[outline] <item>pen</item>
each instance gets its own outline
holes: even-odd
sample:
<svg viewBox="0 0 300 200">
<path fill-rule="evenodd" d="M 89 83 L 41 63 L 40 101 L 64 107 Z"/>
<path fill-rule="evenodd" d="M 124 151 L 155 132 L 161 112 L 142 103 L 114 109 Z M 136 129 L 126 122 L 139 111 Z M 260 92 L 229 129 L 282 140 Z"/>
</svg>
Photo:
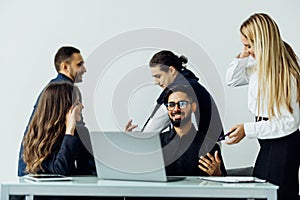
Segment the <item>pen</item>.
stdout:
<svg viewBox="0 0 300 200">
<path fill-rule="evenodd" d="M 222 135 L 219 137 L 217 141 L 220 141 L 225 140 L 225 137 L 229 136 L 231 133 L 235 131 L 234 129 L 233 131 L 231 131 L 222 136 Z"/>
</svg>

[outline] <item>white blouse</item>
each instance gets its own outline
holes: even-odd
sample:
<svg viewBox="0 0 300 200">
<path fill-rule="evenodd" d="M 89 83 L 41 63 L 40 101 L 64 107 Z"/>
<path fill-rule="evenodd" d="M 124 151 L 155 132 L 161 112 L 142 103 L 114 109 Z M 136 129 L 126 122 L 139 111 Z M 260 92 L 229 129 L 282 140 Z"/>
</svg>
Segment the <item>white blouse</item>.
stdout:
<svg viewBox="0 0 300 200">
<path fill-rule="evenodd" d="M 290 81 L 292 82 L 291 97 L 292 98 L 291 105 L 293 109 L 293 113 L 290 113 L 285 107 L 281 108 L 281 116 L 278 115 L 278 111 L 276 108 L 274 109 L 275 115 L 271 120 L 266 121 L 252 122 L 248 122 L 244 123 L 244 128 L 246 137 L 265 139 L 278 138 L 286 136 L 294 132 L 299 129 L 300 123 L 300 112 L 299 105 L 296 101 L 297 97 L 297 90 L 295 81 Z M 258 78 L 257 74 L 254 69 L 256 62 L 251 56 L 244 58 L 236 58 L 231 62 L 229 67 L 226 73 L 226 82 L 228 86 L 236 87 L 249 84 L 248 91 L 248 108 L 255 116 L 268 117 L 267 106 L 266 101 L 264 106 L 260 105 L 260 110 L 258 113 L 257 105 L 258 83 Z"/>
<path fill-rule="evenodd" d="M 168 116 L 168 112 L 165 106 L 163 105 L 161 105 L 152 118 L 150 118 L 148 122 L 143 131 L 144 132 L 160 132 L 170 124 L 170 121 Z"/>
</svg>

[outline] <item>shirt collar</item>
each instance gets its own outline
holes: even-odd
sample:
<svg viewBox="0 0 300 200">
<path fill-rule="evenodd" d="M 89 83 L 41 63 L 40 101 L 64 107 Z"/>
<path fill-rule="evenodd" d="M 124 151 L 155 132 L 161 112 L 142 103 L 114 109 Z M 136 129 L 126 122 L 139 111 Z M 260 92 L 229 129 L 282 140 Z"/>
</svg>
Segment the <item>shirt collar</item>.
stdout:
<svg viewBox="0 0 300 200">
<path fill-rule="evenodd" d="M 61 73 L 58 73 L 57 78 L 56 79 L 69 82 L 73 84 L 74 84 L 74 81 L 72 79 Z"/>
<path fill-rule="evenodd" d="M 181 138 L 183 138 L 187 136 L 192 136 L 192 134 L 194 138 L 194 136 L 197 132 L 196 128 L 195 128 L 193 124 L 192 126 L 188 133 Z M 170 132 L 169 136 L 170 138 L 174 138 L 177 134 L 174 128 L 175 127 L 173 127 Z"/>
</svg>

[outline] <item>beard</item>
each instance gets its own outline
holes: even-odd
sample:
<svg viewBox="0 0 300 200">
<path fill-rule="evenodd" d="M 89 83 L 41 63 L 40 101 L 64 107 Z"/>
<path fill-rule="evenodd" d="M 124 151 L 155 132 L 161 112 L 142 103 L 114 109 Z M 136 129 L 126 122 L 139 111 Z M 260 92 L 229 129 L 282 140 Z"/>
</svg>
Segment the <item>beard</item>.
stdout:
<svg viewBox="0 0 300 200">
<path fill-rule="evenodd" d="M 171 118 L 177 114 L 185 114 L 180 111 L 178 111 L 171 114 L 170 120 L 174 127 L 181 127 L 185 125 L 189 122 L 191 121 L 191 117 L 192 113 L 191 112 L 187 113 L 187 114 L 184 119 L 176 119 L 174 120 Z"/>
<path fill-rule="evenodd" d="M 82 82 L 82 73 L 76 73 L 74 80 L 75 84 L 76 83 Z"/>
</svg>

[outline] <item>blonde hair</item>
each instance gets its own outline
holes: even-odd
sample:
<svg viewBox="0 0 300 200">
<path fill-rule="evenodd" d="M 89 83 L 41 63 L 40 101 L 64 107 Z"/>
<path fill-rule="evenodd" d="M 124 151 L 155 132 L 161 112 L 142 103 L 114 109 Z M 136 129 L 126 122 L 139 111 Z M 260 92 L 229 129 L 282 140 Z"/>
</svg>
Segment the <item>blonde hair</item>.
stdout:
<svg viewBox="0 0 300 200">
<path fill-rule="evenodd" d="M 290 113 L 293 113 L 293 109 L 291 105 L 291 92 L 292 86 L 291 81 L 295 82 L 298 91 L 297 96 L 297 101 L 300 106 L 300 70 L 297 57 L 292 48 L 281 39 L 280 33 L 277 25 L 273 19 L 266 14 L 260 13 L 251 16 L 241 25 L 240 30 L 241 34 L 247 39 L 250 45 L 254 47 L 255 56 L 257 63 L 256 69 L 258 76 L 258 112 L 260 111 L 260 107 L 263 102 L 267 101 L 268 108 L 267 109 L 269 118 L 275 117 L 275 107 L 277 110 L 279 115 L 281 115 L 281 107 L 283 106 L 287 108 Z"/>
</svg>

